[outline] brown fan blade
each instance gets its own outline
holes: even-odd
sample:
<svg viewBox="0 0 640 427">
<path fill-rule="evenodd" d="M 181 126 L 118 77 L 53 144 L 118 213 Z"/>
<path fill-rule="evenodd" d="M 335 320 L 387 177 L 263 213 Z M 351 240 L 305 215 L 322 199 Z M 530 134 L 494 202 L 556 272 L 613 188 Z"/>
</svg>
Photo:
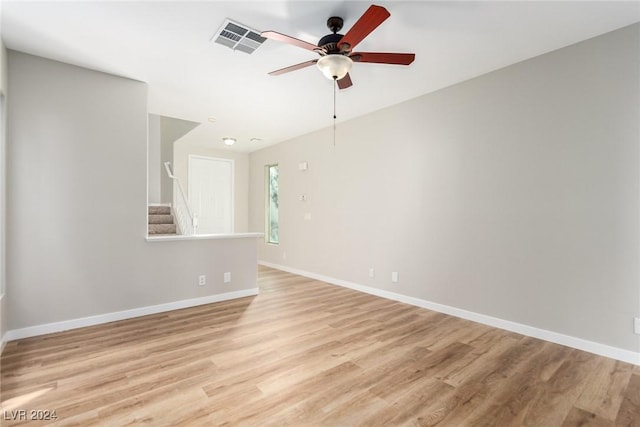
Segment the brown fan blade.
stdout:
<svg viewBox="0 0 640 427">
<path fill-rule="evenodd" d="M 307 67 L 317 63 L 318 59 L 315 59 L 287 67 L 267 73 L 270 75 L 276 76 L 282 74 L 286 73 Z"/>
<path fill-rule="evenodd" d="M 339 89 L 345 89 L 352 86 L 352 82 L 349 74 L 347 73 L 343 78 L 337 81 L 337 86 L 338 84 Z"/>
<path fill-rule="evenodd" d="M 282 42 L 300 47 L 309 50 L 313 51 L 318 49 L 318 46 L 290 36 L 273 31 L 265 31 L 261 33 L 261 37 Z"/>
<path fill-rule="evenodd" d="M 369 34 L 390 16 L 390 14 L 384 7 L 373 5 L 371 5 L 348 32 L 342 38 L 338 43 L 338 47 L 344 52 L 349 52 Z"/>
<path fill-rule="evenodd" d="M 411 53 L 390 53 L 368 52 L 355 52 L 348 56 L 355 62 L 374 63 L 405 65 L 411 64 L 415 58 L 415 54 Z"/>
</svg>

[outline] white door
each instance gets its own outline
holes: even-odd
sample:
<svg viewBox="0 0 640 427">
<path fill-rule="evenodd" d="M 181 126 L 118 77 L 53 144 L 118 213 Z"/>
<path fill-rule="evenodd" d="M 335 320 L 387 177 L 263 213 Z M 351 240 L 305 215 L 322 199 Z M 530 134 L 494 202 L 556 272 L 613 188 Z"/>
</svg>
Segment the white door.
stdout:
<svg viewBox="0 0 640 427">
<path fill-rule="evenodd" d="M 197 218 L 197 234 L 224 234 L 233 232 L 233 160 L 189 155 L 189 175 L 188 182 L 189 202 Z"/>
</svg>

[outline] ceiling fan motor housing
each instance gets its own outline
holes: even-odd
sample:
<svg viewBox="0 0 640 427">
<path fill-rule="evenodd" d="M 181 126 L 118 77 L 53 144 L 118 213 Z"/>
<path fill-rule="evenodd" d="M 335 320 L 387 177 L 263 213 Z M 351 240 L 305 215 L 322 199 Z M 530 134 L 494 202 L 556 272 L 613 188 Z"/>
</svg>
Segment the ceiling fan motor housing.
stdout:
<svg viewBox="0 0 640 427">
<path fill-rule="evenodd" d="M 318 43 L 318 47 L 323 48 L 327 54 L 331 54 L 342 53 L 337 45 L 339 41 L 343 38 L 343 34 L 332 33 L 334 34 L 329 34 L 321 38 Z"/>
<path fill-rule="evenodd" d="M 328 54 L 345 54 L 337 46 L 338 42 L 343 38 L 343 35 L 337 33 L 342 29 L 344 22 L 341 17 L 334 16 L 329 18 L 328 19 L 326 25 L 333 34 L 329 34 L 321 38 L 318 43 L 318 47 L 322 48 Z"/>
</svg>

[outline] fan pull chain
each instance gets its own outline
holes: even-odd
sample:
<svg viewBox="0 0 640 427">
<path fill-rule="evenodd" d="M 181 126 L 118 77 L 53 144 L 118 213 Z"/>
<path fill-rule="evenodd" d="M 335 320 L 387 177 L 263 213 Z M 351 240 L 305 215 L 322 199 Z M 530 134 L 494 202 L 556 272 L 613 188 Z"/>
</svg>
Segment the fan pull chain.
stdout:
<svg viewBox="0 0 640 427">
<path fill-rule="evenodd" d="M 333 95 L 333 144 L 335 148 L 336 142 L 336 92 L 337 80 L 337 76 L 334 76 Z"/>
</svg>

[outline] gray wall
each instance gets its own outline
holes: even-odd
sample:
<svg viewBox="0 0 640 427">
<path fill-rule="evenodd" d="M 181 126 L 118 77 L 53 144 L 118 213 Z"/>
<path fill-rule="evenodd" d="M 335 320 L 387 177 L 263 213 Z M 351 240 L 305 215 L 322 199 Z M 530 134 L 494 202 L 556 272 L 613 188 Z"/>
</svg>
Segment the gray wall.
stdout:
<svg viewBox="0 0 640 427">
<path fill-rule="evenodd" d="M 640 337 L 633 334 L 632 317 L 640 315 L 639 232 L 640 207 L 639 194 L 640 25 L 631 26 L 338 125 L 336 147 L 329 128 L 250 154 L 250 229 L 264 230 L 264 164 L 280 163 L 280 246 L 259 243 L 258 256 L 263 261 L 393 292 L 636 352 L 640 351 Z M 309 161 L 309 171 L 298 171 L 298 162 Z M 391 283 L 390 272 L 399 271 L 400 283 Z M 375 268 L 376 278 L 368 278 L 369 268 Z M 297 200 L 300 194 L 307 194 L 307 202 Z"/>
<path fill-rule="evenodd" d="M 7 229 L 8 273 L 7 292 L 9 308 L 8 329 L 16 329 L 240 290 L 256 288 L 256 243 L 253 239 L 146 242 L 147 168 L 147 90 L 145 84 L 16 52 L 9 50 L 9 91 L 12 95 L 8 105 L 8 224 Z M 208 275 L 208 285 L 201 287 L 196 286 L 199 274 Z M 221 284 L 225 271 L 232 271 L 232 283 Z"/>
<path fill-rule="evenodd" d="M 163 204 L 173 204 L 173 180 L 167 176 L 164 166 L 164 162 L 170 162 L 174 167 L 174 143 L 185 135 L 199 125 L 199 123 L 190 121 L 173 118 L 164 116 L 160 116 L 160 130 L 161 160 L 160 164 L 161 170 L 161 200 Z"/>
<path fill-rule="evenodd" d="M 150 114 L 148 116 L 148 204 L 162 204 L 161 191 L 162 174 L 166 174 L 164 166 L 161 160 L 161 130 L 160 128 L 161 116 Z"/>
</svg>

